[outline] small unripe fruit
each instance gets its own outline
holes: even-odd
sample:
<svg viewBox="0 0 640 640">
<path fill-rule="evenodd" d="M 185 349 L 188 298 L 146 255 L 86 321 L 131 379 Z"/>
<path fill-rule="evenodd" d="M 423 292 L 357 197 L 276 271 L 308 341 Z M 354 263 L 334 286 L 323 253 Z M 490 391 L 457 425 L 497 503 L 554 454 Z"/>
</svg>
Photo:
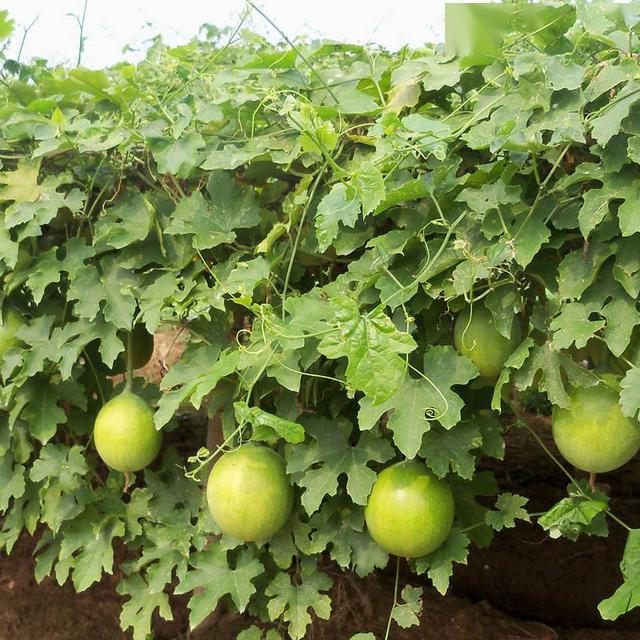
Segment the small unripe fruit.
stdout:
<svg viewBox="0 0 640 640">
<path fill-rule="evenodd" d="M 422 463 L 417 461 L 406 461 L 390 466 L 381 472 L 373 487 L 365 511 L 365 517 L 370 536 L 386 551 L 394 555 L 407 558 L 421 557 L 430 553 L 443 544 L 450 532 L 454 517 L 454 499 L 450 488 L 446 481 L 438 478 Z"/>
<path fill-rule="evenodd" d="M 245 444 L 237 450 L 224 454 L 215 464 L 209 476 L 207 488 L 207 501 L 214 520 L 222 532 L 246 542 L 253 541 L 264 542 L 273 537 L 287 521 L 291 513 L 293 505 L 293 489 L 286 475 L 284 461 L 276 452 L 262 445 Z"/>
<path fill-rule="evenodd" d="M 552 430 L 555 443 L 563 457 L 570 463 L 581 470 L 596 473 L 612 471 L 628 462 L 640 450 L 640 425 L 633 419 L 623 415 L 618 400 L 618 394 L 603 382 L 594 387 L 575 389 L 570 395 L 570 408 L 554 407 L 552 419 Z"/>
<path fill-rule="evenodd" d="M 454 327 L 454 344 L 459 353 L 467 357 L 475 364 L 483 378 L 494 380 L 501 372 L 506 361 L 521 341 L 521 331 L 518 317 L 514 321 L 509 339 L 502 335 L 496 328 L 490 312 L 481 305 L 474 305 L 472 311 L 470 307 L 462 311 L 456 319 Z"/>
<path fill-rule="evenodd" d="M 152 410 L 143 399 L 129 391 L 125 391 L 104 405 L 96 418 L 94 432 L 95 445 L 99 455 L 110 468 L 124 472 L 134 472 L 145 468 L 156 458 L 161 446 L 162 435 L 155 428 Z"/>
</svg>

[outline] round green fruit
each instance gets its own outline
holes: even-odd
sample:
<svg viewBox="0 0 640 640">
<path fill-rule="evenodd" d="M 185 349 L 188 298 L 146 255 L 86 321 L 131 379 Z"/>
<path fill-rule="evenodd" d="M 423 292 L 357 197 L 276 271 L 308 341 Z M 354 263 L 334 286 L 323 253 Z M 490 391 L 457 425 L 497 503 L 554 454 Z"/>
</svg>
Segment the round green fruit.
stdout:
<svg viewBox="0 0 640 640">
<path fill-rule="evenodd" d="M 640 425 L 634 420 L 623 415 L 619 405 L 617 393 L 607 385 L 601 383 L 594 387 L 576 389 L 570 395 L 570 408 L 555 407 L 552 416 L 552 432 L 557 448 L 567 461 L 581 470 L 597 473 L 612 471 L 628 462 L 640 450 Z"/>
<path fill-rule="evenodd" d="M 502 370 L 505 362 L 521 341 L 521 331 L 517 317 L 513 323 L 510 338 L 505 338 L 496 328 L 490 312 L 484 306 L 476 305 L 463 311 L 457 317 L 454 328 L 454 344 L 459 353 L 466 356 L 475 364 L 483 378 L 495 379 Z"/>
<path fill-rule="evenodd" d="M 127 472 L 139 471 L 149 465 L 155 458 L 160 450 L 162 437 L 155 428 L 152 410 L 143 399 L 129 391 L 125 391 L 105 404 L 99 412 L 95 422 L 94 433 L 95 444 L 99 455 L 109 467 L 118 471 Z"/>
<path fill-rule="evenodd" d="M 10 308 L 4 315 L 3 321 L 0 327 L 0 358 L 2 358 L 8 350 L 21 344 L 21 342 L 16 336 L 17 332 L 24 326 L 24 321 L 22 316 L 16 311 Z"/>
<path fill-rule="evenodd" d="M 407 558 L 421 557 L 437 549 L 447 538 L 451 529 L 454 517 L 454 499 L 450 488 L 446 481 L 439 479 L 430 472 L 424 464 L 416 461 L 405 461 L 390 466 L 380 473 L 374 485 L 365 510 L 365 517 L 370 536 L 388 553 Z"/>
<path fill-rule="evenodd" d="M 207 501 L 214 520 L 223 532 L 240 540 L 266 542 L 277 533 L 289 518 L 293 505 L 293 489 L 285 473 L 285 465 L 281 456 L 265 446 L 247 444 L 234 451 L 224 454 L 214 466 L 209 476 L 207 488 Z"/>
</svg>

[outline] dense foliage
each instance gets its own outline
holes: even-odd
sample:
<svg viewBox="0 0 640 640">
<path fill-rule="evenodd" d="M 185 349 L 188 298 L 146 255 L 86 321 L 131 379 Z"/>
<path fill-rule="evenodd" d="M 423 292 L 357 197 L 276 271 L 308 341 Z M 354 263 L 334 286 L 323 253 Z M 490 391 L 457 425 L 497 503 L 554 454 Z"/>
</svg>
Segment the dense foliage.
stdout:
<svg viewBox="0 0 640 640">
<path fill-rule="evenodd" d="M 363 576 L 387 564 L 389 556 L 367 535 L 363 512 L 378 472 L 394 462 L 418 457 L 454 491 L 456 520 L 444 545 L 411 564 L 444 593 L 456 562 L 465 562 L 471 545 L 489 545 L 493 532 L 527 519 L 526 498 L 498 491 L 491 472 L 480 470 L 484 456 L 503 459 L 505 424 L 525 425 L 523 393 L 542 395 L 557 408 L 569 410 L 575 388 L 606 384 L 615 388 L 622 414 L 635 419 L 640 409 L 640 374 L 633 345 L 640 294 L 640 121 L 639 8 L 581 3 L 515 11 L 499 50 L 471 44 L 452 59 L 435 47 L 397 52 L 322 42 L 269 44 L 251 32 L 206 29 L 201 40 L 174 49 L 155 41 L 143 63 L 97 71 L 4 60 L 0 91 L 0 269 L 3 322 L 0 332 L 0 547 L 9 553 L 23 530 L 38 534 L 36 578 L 51 574 L 83 591 L 109 571 L 121 575 L 122 625 L 142 640 L 149 634 L 154 612 L 170 618 L 169 593 L 190 594 L 191 625 L 196 627 L 222 599 L 272 625 L 267 638 L 303 638 L 312 615 L 330 617 L 328 559 Z M 253 439 L 279 450 L 295 490 L 294 511 L 286 526 L 267 544 L 242 543 L 220 533 L 207 508 L 204 486 L 210 462 L 205 429 L 183 409 L 190 406 L 221 422 L 225 450 Z M 188 346 L 158 387 L 136 377 L 132 388 L 154 408 L 155 427 L 164 432 L 162 451 L 149 468 L 128 478 L 107 468 L 96 453 L 91 431 L 100 408 L 115 394 L 112 375 L 133 326 L 182 331 Z M 608 497 L 582 479 L 570 482 L 567 497 L 537 520 L 552 536 L 606 535 L 609 512 Z M 630 529 L 620 589 L 599 607 L 604 618 L 616 618 L 640 601 L 640 529 Z M 457 312 L 467 314 L 460 336 L 463 344 L 475 310 L 489 323 L 473 334 L 488 357 L 501 337 L 497 379 L 481 375 L 473 352 L 453 345 Z M 408 586 L 393 616 L 403 626 L 415 622 L 421 592 Z M 12 23 L 2 15 L 0 37 L 9 38 Z M 259 640 L 263 633 L 255 626 L 240 637 Z"/>
</svg>

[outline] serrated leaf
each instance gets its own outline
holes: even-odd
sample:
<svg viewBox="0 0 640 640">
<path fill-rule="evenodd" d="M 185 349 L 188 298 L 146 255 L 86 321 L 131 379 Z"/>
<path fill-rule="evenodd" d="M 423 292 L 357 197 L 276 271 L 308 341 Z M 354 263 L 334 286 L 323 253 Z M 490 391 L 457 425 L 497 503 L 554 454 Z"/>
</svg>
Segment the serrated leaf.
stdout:
<svg viewBox="0 0 640 640">
<path fill-rule="evenodd" d="M 565 537 L 571 540 L 575 541 L 581 533 L 588 533 L 591 526 L 597 524 L 596 519 L 603 516 L 608 507 L 608 501 L 601 499 L 592 499 L 577 495 L 573 495 L 563 499 L 544 514 L 538 518 L 538 524 L 544 529 L 548 531 L 551 538 Z"/>
<path fill-rule="evenodd" d="M 566 349 L 574 344 L 578 348 L 583 348 L 592 337 L 597 332 L 605 326 L 604 320 L 589 320 L 590 310 L 584 305 L 577 302 L 564 304 L 561 311 L 552 321 L 550 327 L 554 333 L 552 343 L 553 347 L 559 349 Z"/>
<path fill-rule="evenodd" d="M 624 580 L 623 584 L 608 598 L 604 600 L 597 606 L 602 617 L 606 620 L 614 620 L 631 610 L 640 605 L 640 529 L 631 529 L 628 534 L 623 556 L 620 566 Z"/>
<path fill-rule="evenodd" d="M 291 443 L 300 443 L 304 441 L 305 437 L 305 432 L 303 426 L 295 422 L 290 421 L 265 411 L 257 407 L 250 407 L 244 402 L 235 402 L 234 407 L 239 422 L 247 422 L 254 427 L 254 433 L 253 438 L 257 440 L 266 439 L 270 439 L 270 435 L 269 431 L 274 432 L 280 437 Z"/>
<path fill-rule="evenodd" d="M 346 490 L 356 504 L 365 505 L 377 474 L 367 466 L 370 461 L 385 462 L 393 456 L 393 450 L 388 441 L 382 439 L 372 432 L 362 433 L 357 444 L 353 446 L 348 442 L 353 427 L 346 419 L 330 420 L 319 416 L 301 419 L 307 433 L 314 439 L 313 443 L 298 446 L 293 450 L 287 461 L 287 473 L 294 475 L 300 474 L 296 484 L 305 489 L 301 501 L 308 514 L 313 514 L 319 507 L 325 496 L 332 496 L 336 494 L 341 473 L 347 476 Z"/>
<path fill-rule="evenodd" d="M 57 405 L 59 399 L 54 387 L 48 384 L 41 384 L 34 390 L 32 395 L 22 413 L 22 417 L 29 423 L 32 434 L 43 444 L 50 440 L 56 432 L 58 425 L 66 422 L 66 415 L 63 409 Z"/>
<path fill-rule="evenodd" d="M 253 190 L 238 185 L 230 175 L 223 171 L 213 171 L 206 186 L 210 197 L 207 201 L 199 191 L 179 202 L 171 217 L 171 222 L 165 233 L 169 234 L 193 236 L 193 246 L 202 249 L 212 248 L 224 243 L 232 242 L 237 236 L 234 230 L 254 227 L 260 220 L 260 209 L 256 200 Z"/>
<path fill-rule="evenodd" d="M 121 249 L 133 243 L 143 241 L 149 233 L 153 220 L 154 211 L 148 200 L 139 192 L 130 192 L 111 207 L 107 209 L 105 214 L 98 221 L 95 227 L 94 243 L 104 243 L 117 249 Z"/>
<path fill-rule="evenodd" d="M 349 190 L 343 183 L 339 183 L 321 200 L 317 208 L 315 220 L 316 234 L 320 251 L 325 252 L 338 236 L 340 224 L 353 228 L 360 213 L 361 207 L 354 190 Z"/>
<path fill-rule="evenodd" d="M 640 368 L 633 367 L 627 371 L 621 381 L 620 404 L 624 415 L 633 418 L 640 419 Z"/>
<path fill-rule="evenodd" d="M 331 322 L 336 330 L 323 338 L 318 346 L 318 351 L 329 358 L 347 357 L 348 361 L 346 372 L 347 382 L 356 390 L 360 390 L 372 398 L 374 403 L 384 402 L 402 383 L 407 366 L 401 355 L 409 353 L 415 349 L 416 343 L 408 333 L 399 331 L 381 308 L 370 314 L 362 315 L 356 302 L 349 298 L 334 298 L 331 302 L 332 317 Z"/>
<path fill-rule="evenodd" d="M 26 487 L 24 478 L 25 470 L 24 466 L 19 464 L 15 464 L 12 454 L 5 454 L 0 460 L 0 513 L 4 514 L 8 507 L 11 498 L 18 498 L 23 495 Z"/>
<path fill-rule="evenodd" d="M 120 595 L 129 596 L 128 600 L 123 603 L 120 618 L 120 623 L 123 630 L 132 629 L 133 640 L 146 640 L 151 632 L 154 615 L 157 609 L 159 615 L 166 620 L 173 620 L 173 616 L 168 595 L 163 592 L 150 593 L 147 585 L 139 574 L 135 574 L 126 577 L 120 583 L 117 590 Z"/>
<path fill-rule="evenodd" d="M 196 166 L 199 160 L 198 154 L 198 150 L 205 146 L 205 140 L 199 133 L 191 132 L 182 137 L 177 140 L 163 139 L 152 140 L 150 146 L 153 154 L 158 166 L 158 171 L 161 173 L 177 174 L 186 172 Z"/>
<path fill-rule="evenodd" d="M 598 378 L 577 364 L 568 356 L 553 349 L 550 343 L 531 346 L 528 356 L 521 367 L 514 373 L 513 378 L 517 387 L 522 390 L 532 387 L 535 383 L 538 389 L 546 392 L 552 404 L 565 408 L 570 407 L 570 400 L 565 387 L 567 383 L 576 386 L 592 386 L 598 382 Z"/>
<path fill-rule="evenodd" d="M 420 455 L 426 463 L 438 477 L 444 477 L 450 469 L 461 477 L 467 479 L 471 478 L 475 470 L 476 458 L 471 452 L 483 445 L 479 426 L 470 421 L 460 423 L 448 431 L 443 429 L 432 429 L 424 435 Z"/>
<path fill-rule="evenodd" d="M 194 629 L 215 609 L 221 597 L 229 595 L 240 612 L 244 611 L 256 589 L 253 581 L 264 572 L 264 567 L 254 556 L 252 550 L 242 550 L 233 567 L 229 565 L 226 552 L 219 545 L 213 544 L 210 549 L 193 554 L 189 560 L 192 570 L 182 577 L 174 593 L 181 594 L 193 591 L 194 593 L 189 601 L 190 617 L 190 627 Z"/>
<path fill-rule="evenodd" d="M 332 582 L 328 576 L 316 568 L 314 563 L 309 558 L 302 561 L 302 569 L 298 583 L 292 584 L 289 574 L 279 572 L 267 587 L 265 593 L 270 599 L 267 604 L 267 608 L 270 618 L 273 622 L 282 616 L 283 620 L 288 623 L 288 632 L 293 640 L 302 640 L 311 621 L 310 610 L 319 618 L 328 619 L 331 612 L 331 600 L 325 593 L 330 589 Z"/>
<path fill-rule="evenodd" d="M 437 591 L 443 595 L 447 592 L 450 579 L 453 574 L 453 563 L 459 563 L 466 564 L 468 555 L 468 547 L 470 543 L 469 537 L 456 528 L 453 528 L 444 544 L 431 554 L 417 560 L 415 562 L 416 569 L 418 573 L 423 573 L 427 571 L 428 575 Z"/>
<path fill-rule="evenodd" d="M 420 624 L 420 616 L 422 612 L 422 601 L 423 589 L 419 587 L 413 587 L 408 585 L 403 588 L 401 595 L 401 601 L 394 606 L 391 615 L 394 621 L 403 629 L 409 628 Z"/>
<path fill-rule="evenodd" d="M 496 510 L 487 512 L 485 518 L 486 523 L 496 531 L 500 531 L 505 528 L 513 528 L 517 519 L 530 523 L 530 518 L 524 507 L 528 501 L 528 498 L 506 492 L 500 495 L 495 503 Z"/>
<path fill-rule="evenodd" d="M 466 384 L 477 375 L 477 369 L 467 358 L 456 353 L 454 349 L 448 346 L 432 346 L 425 354 L 424 362 L 425 378 L 415 379 L 407 376 L 391 398 L 380 404 L 375 404 L 368 395 L 361 399 L 358 419 L 361 429 L 370 429 L 386 412 L 393 412 L 386 426 L 394 432 L 394 442 L 406 458 L 414 458 L 420 448 L 423 436 L 429 430 L 431 421 L 437 421 L 446 428 L 451 428 L 459 422 L 463 403 L 460 397 L 452 390 L 453 386 Z"/>
</svg>

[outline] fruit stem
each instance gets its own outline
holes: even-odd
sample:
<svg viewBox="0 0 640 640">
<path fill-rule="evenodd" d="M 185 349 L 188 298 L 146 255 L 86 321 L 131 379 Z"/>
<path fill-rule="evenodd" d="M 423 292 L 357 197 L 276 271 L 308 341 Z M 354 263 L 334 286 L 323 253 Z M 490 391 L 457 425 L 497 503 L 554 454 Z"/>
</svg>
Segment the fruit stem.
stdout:
<svg viewBox="0 0 640 640">
<path fill-rule="evenodd" d="M 131 391 L 132 386 L 133 372 L 133 340 L 132 336 L 133 330 L 129 330 L 127 338 L 126 357 L 127 364 L 126 375 L 125 391 Z"/>
<path fill-rule="evenodd" d="M 389 614 L 384 640 L 388 640 L 390 633 L 394 610 L 397 605 L 398 597 L 399 574 L 400 564 L 400 557 L 396 557 L 396 567 L 394 589 L 394 594 L 393 603 Z"/>
<path fill-rule="evenodd" d="M 129 472 L 125 471 L 124 474 L 125 481 L 123 491 L 124 494 L 128 493 L 130 485 L 130 479 Z"/>
<path fill-rule="evenodd" d="M 589 476 L 589 485 L 592 492 L 595 493 L 596 489 L 596 473 L 590 471 Z"/>
</svg>

